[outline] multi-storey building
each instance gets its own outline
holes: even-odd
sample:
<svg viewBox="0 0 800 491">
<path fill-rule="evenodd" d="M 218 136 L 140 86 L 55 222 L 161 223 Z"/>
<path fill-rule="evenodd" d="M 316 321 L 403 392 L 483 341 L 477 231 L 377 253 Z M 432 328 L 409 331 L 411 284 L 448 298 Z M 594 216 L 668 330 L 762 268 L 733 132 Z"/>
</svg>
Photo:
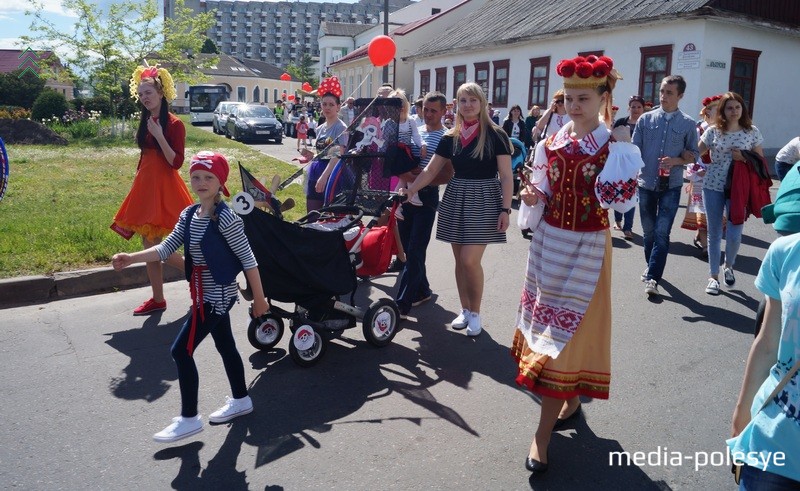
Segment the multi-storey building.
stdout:
<svg viewBox="0 0 800 491">
<path fill-rule="evenodd" d="M 311 55 L 317 68 L 319 57 L 318 35 L 321 22 L 376 24 L 382 21 L 380 17 L 385 0 L 361 0 L 357 3 L 337 3 L 282 1 L 185 0 L 185 6 L 198 13 L 215 11 L 215 23 L 206 34 L 216 44 L 222 53 L 242 58 L 256 59 L 283 67 L 298 60 L 305 54 Z M 393 11 L 411 4 L 413 0 L 389 0 L 389 12 Z M 164 0 L 164 17 L 172 17 L 174 10 L 174 0 Z"/>
</svg>

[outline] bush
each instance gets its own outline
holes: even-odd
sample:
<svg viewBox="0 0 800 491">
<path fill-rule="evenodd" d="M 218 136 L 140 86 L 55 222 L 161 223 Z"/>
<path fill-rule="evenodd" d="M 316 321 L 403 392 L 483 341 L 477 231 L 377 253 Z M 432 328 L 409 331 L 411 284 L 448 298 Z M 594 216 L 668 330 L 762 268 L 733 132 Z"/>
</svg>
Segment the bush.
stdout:
<svg viewBox="0 0 800 491">
<path fill-rule="evenodd" d="M 30 110 L 17 106 L 0 106 L 0 119 L 28 119 L 32 116 Z"/>
<path fill-rule="evenodd" d="M 96 96 L 85 100 L 85 110 L 90 111 L 98 111 L 105 115 L 109 115 L 112 113 L 110 100 L 106 97 Z"/>
<path fill-rule="evenodd" d="M 63 95 L 51 90 L 45 90 L 36 98 L 31 111 L 31 118 L 38 121 L 53 117 L 62 118 L 67 110 L 67 101 Z"/>
<path fill-rule="evenodd" d="M 69 102 L 70 105 L 72 110 L 76 111 L 80 111 L 85 108 L 86 101 L 84 98 L 80 97 L 76 97 L 70 101 Z"/>
</svg>

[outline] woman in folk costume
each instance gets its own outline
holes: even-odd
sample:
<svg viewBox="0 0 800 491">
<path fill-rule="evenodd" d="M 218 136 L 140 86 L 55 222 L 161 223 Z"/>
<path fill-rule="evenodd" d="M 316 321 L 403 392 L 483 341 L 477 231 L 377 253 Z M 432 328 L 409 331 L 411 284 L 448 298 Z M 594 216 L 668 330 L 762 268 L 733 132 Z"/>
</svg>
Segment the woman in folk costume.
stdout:
<svg viewBox="0 0 800 491">
<path fill-rule="evenodd" d="M 184 162 L 185 128 L 182 122 L 169 111 L 169 102 L 175 99 L 176 95 L 173 79 L 165 68 L 139 66 L 134 72 L 130 81 L 131 95 L 140 102 L 141 117 L 135 140 L 141 150 L 139 162 L 131 189 L 116 214 L 111 228 L 128 240 L 135 234 L 142 235 L 143 247 L 147 249 L 157 244 L 172 231 L 181 212 L 193 202 L 186 185 L 178 171 Z M 158 261 L 147 262 L 146 268 L 153 296 L 134 310 L 133 315 L 146 315 L 166 309 L 163 287 L 162 263 Z M 183 258 L 176 253 L 169 256 L 164 262 L 178 269 L 183 269 Z"/>
<path fill-rule="evenodd" d="M 544 143 L 545 152 L 538 152 L 534 168 L 546 169 L 535 189 L 525 189 L 521 196 L 528 205 L 535 205 L 541 198 L 548 201 L 543 217 L 535 230 L 529 251 L 528 267 L 518 313 L 511 355 L 518 361 L 517 383 L 542 396 L 539 424 L 526 459 L 526 468 L 534 473 L 547 471 L 548 465 L 548 448 L 552 432 L 561 428 L 580 415 L 580 395 L 607 400 L 610 382 L 611 280 L 611 239 L 609 229 L 608 210 L 602 207 L 594 192 L 598 175 L 605 166 L 619 166 L 622 159 L 641 159 L 638 150 L 630 143 L 630 133 L 627 127 L 618 127 L 612 134 L 607 125 L 610 121 L 613 88 L 619 76 L 610 58 L 590 56 L 560 61 L 556 70 L 564 79 L 565 103 L 571 121 Z M 635 197 L 635 188 L 625 191 Z"/>
</svg>

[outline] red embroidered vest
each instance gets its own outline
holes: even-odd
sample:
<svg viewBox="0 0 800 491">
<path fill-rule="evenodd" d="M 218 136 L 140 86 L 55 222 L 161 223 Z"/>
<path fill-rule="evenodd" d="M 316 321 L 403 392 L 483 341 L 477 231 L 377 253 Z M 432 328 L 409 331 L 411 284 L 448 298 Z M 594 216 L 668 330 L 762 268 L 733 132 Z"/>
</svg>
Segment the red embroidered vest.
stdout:
<svg viewBox="0 0 800 491">
<path fill-rule="evenodd" d="M 592 156 L 568 153 L 569 145 L 552 151 L 545 145 L 548 161 L 548 178 L 552 194 L 543 217 L 546 223 L 561 229 L 584 232 L 605 230 L 609 227 L 608 210 L 602 208 L 594 192 L 596 178 L 603 168 L 607 159 L 609 150 L 608 141 Z"/>
</svg>

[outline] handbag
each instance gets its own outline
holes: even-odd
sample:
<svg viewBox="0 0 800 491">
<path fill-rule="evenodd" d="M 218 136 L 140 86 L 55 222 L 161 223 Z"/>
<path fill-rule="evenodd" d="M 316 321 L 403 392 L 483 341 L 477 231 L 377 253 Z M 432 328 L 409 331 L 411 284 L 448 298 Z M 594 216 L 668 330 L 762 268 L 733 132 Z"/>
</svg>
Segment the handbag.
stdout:
<svg viewBox="0 0 800 491">
<path fill-rule="evenodd" d="M 779 382 L 761 406 L 756 413 L 756 415 L 769 405 L 782 389 L 787 385 L 789 381 L 800 368 L 800 360 L 797 360 L 793 366 Z M 742 467 L 744 464 L 733 462 L 731 471 L 734 476 L 734 480 L 737 485 L 739 484 Z"/>
<path fill-rule="evenodd" d="M 540 200 L 534 205 L 527 205 L 524 201 L 520 200 L 517 218 L 517 225 L 523 232 L 536 230 L 543 216 L 545 209 L 545 203 Z M 534 187 L 533 185 L 521 169 L 519 172 L 521 182 L 526 186 Z"/>
</svg>

